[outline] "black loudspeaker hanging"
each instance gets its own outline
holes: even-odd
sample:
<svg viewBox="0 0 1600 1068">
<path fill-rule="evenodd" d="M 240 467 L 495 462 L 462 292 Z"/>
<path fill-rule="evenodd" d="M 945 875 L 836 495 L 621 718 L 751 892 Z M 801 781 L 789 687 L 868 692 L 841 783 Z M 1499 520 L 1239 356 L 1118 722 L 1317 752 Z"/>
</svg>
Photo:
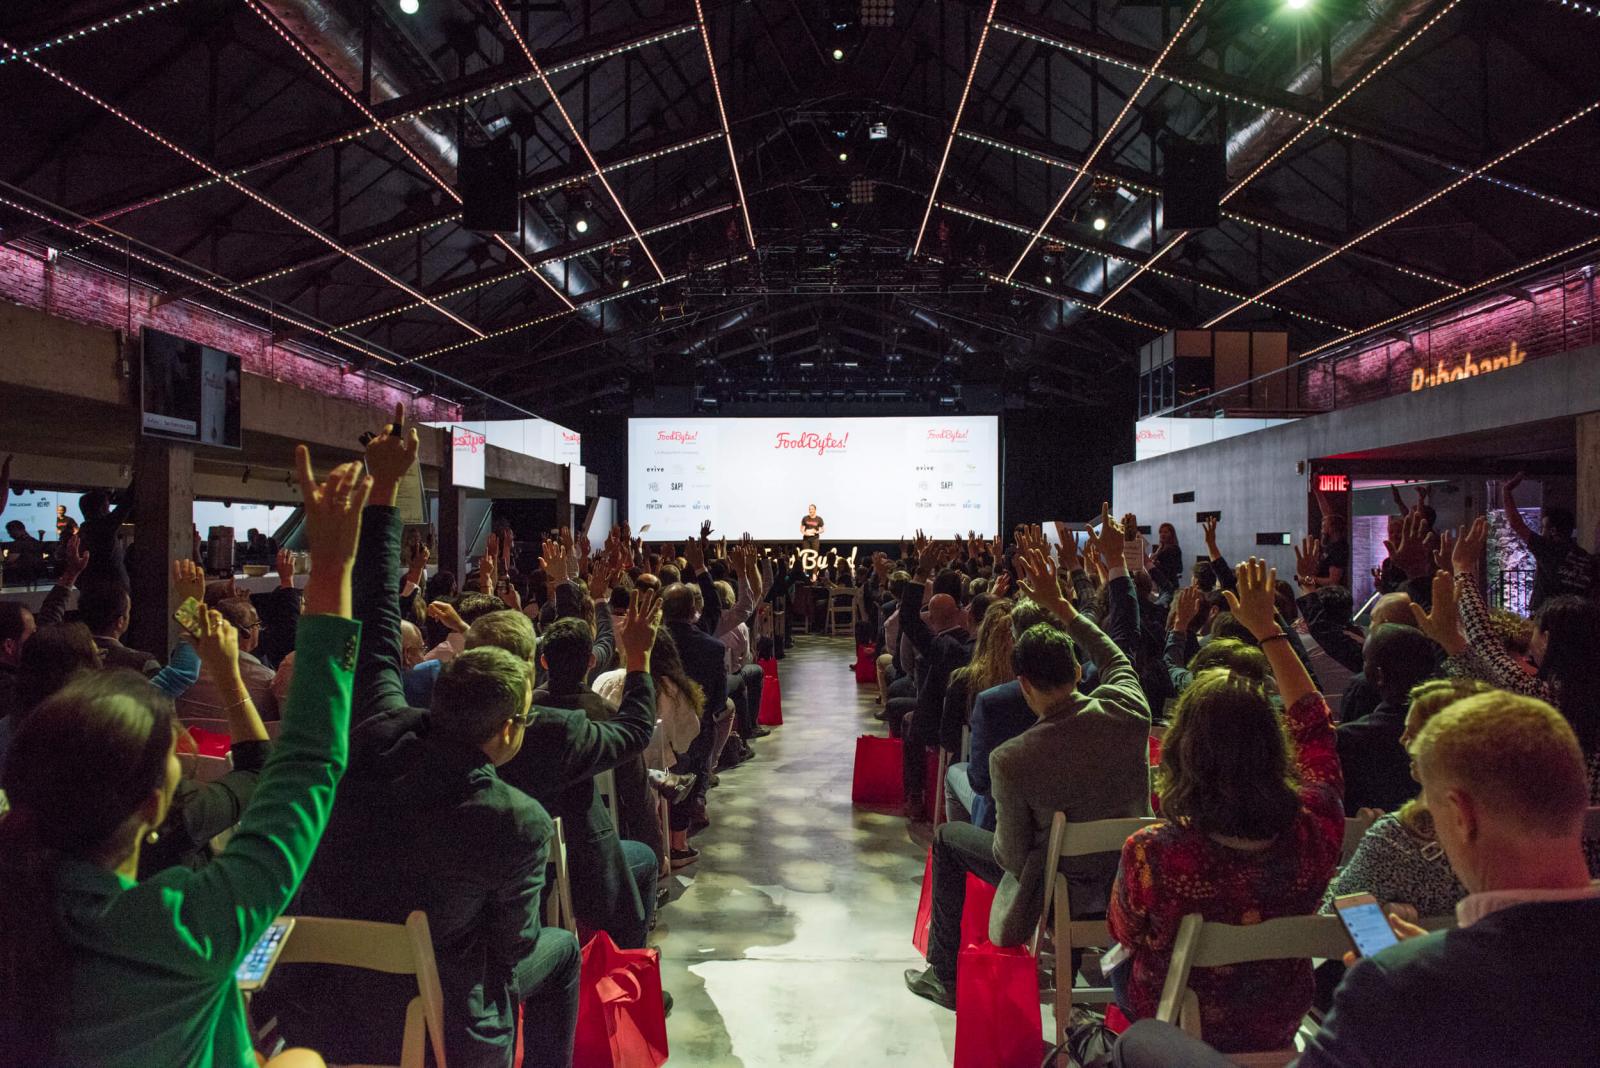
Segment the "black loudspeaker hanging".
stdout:
<svg viewBox="0 0 1600 1068">
<path fill-rule="evenodd" d="M 1163 143 L 1163 230 L 1172 231 L 1214 227 L 1220 225 L 1220 200 L 1225 190 L 1227 178 L 1224 150 L 1220 144 L 1199 143 L 1171 137 Z"/>
<path fill-rule="evenodd" d="M 463 227 L 470 231 L 511 233 L 519 230 L 518 156 L 511 139 L 507 137 L 478 146 L 464 145 L 460 151 L 459 171 L 459 191 L 463 201 Z"/>
</svg>

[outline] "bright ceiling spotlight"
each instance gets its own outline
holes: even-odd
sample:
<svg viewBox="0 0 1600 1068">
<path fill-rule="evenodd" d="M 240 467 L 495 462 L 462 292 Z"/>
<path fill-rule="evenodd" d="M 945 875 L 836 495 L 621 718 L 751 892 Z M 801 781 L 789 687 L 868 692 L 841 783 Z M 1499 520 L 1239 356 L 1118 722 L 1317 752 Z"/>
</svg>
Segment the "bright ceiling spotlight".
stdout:
<svg viewBox="0 0 1600 1068">
<path fill-rule="evenodd" d="M 1109 224 L 1109 218 L 1102 212 L 1097 212 L 1092 219 L 1092 225 L 1094 230 L 1098 232 L 1102 232 L 1106 230 Z"/>
<path fill-rule="evenodd" d="M 841 151 L 838 155 L 838 160 L 842 163 L 847 162 L 849 158 L 849 154 L 848 151 Z"/>
<path fill-rule="evenodd" d="M 420 9 L 420 0 L 399 0 L 399 8 L 404 14 L 413 15 L 418 13 Z"/>
<path fill-rule="evenodd" d="M 1053 284 L 1053 277 L 1046 273 L 1043 277 L 1044 284 L 1048 286 Z"/>
<path fill-rule="evenodd" d="M 1312 0 L 1285 0 L 1285 6 L 1291 10 L 1304 10 L 1310 6 Z"/>
<path fill-rule="evenodd" d="M 587 233 L 589 226 L 588 221 L 584 217 L 579 217 L 574 224 L 574 230 L 579 234 L 583 234 Z"/>
<path fill-rule="evenodd" d="M 843 62 L 846 57 L 846 53 L 842 48 L 836 47 L 831 52 L 832 59 L 836 62 Z M 410 2 L 415 2 L 415 0 L 410 0 Z"/>
<path fill-rule="evenodd" d="M 621 281 L 620 285 L 623 290 L 629 287 L 631 283 L 631 279 L 625 278 Z"/>
<path fill-rule="evenodd" d="M 829 224 L 830 225 L 830 229 L 837 230 L 840 228 L 840 224 L 838 220 L 831 220 Z"/>
</svg>

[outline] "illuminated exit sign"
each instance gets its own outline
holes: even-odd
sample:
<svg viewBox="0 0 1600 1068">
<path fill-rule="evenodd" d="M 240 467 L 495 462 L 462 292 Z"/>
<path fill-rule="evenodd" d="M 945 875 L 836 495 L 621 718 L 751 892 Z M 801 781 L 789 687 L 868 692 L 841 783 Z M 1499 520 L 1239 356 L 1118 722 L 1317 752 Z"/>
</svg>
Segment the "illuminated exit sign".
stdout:
<svg viewBox="0 0 1600 1068">
<path fill-rule="evenodd" d="M 1325 474 L 1318 476 L 1317 489 L 1323 492 L 1345 492 L 1351 489 L 1348 476 L 1340 474 Z"/>
</svg>

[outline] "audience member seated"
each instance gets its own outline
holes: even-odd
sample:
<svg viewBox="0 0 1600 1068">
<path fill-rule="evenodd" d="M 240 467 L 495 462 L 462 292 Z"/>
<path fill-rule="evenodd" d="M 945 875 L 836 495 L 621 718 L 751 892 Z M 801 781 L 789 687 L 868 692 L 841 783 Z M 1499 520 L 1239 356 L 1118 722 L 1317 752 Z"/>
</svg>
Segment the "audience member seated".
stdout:
<svg viewBox="0 0 1600 1068">
<path fill-rule="evenodd" d="M 429 618 L 441 624 L 448 630 L 446 636 L 425 654 L 424 661 L 438 660 L 447 663 L 464 649 L 466 632 L 478 618 L 490 612 L 502 610 L 507 607 L 501 598 L 491 593 L 468 592 L 461 595 L 453 605 L 447 601 L 431 601 L 428 607 Z"/>
<path fill-rule="evenodd" d="M 214 607 L 238 632 L 238 669 L 251 699 L 263 721 L 278 720 L 278 702 L 273 690 L 274 672 L 253 655 L 261 636 L 261 622 L 254 607 L 248 598 L 236 597 L 221 601 Z M 180 719 L 187 721 L 199 719 L 224 719 L 228 717 L 229 694 L 221 683 L 232 680 L 219 680 L 209 675 L 203 663 L 200 678 L 178 701 L 177 708 Z"/>
<path fill-rule="evenodd" d="M 283 734 L 241 824 L 224 851 L 202 871 L 172 867 L 137 883 L 143 843 L 165 820 L 179 780 L 178 726 L 170 699 L 138 674 L 120 671 L 77 677 L 28 716 L 1 782 L 13 807 L 0 821 L 0 1060 L 7 1065 L 129 1066 L 216 1064 L 237 1068 L 257 1063 L 234 974 L 248 951 L 290 901 L 321 835 L 345 763 L 353 650 L 360 628 L 349 621 L 349 571 L 368 485 L 355 463 L 338 468 L 318 487 L 303 448 L 297 457 L 313 563 L 298 641 L 301 665 L 286 711 Z M 208 627 L 223 630 L 221 617 L 209 616 Z"/>
<path fill-rule="evenodd" d="M 1417 787 L 1411 774 L 1410 761 L 1402 743 L 1410 697 L 1417 685 L 1438 673 L 1439 647 L 1413 626 L 1386 623 L 1369 631 L 1364 647 L 1364 675 L 1379 695 L 1379 705 L 1361 718 L 1344 720 L 1336 729 L 1336 741 L 1344 782 L 1344 806 L 1347 817 L 1364 808 L 1393 811 L 1415 795 Z"/>
<path fill-rule="evenodd" d="M 159 661 L 151 654 L 130 648 L 120 640 L 128 629 L 131 613 L 131 599 L 126 588 L 112 584 L 100 583 L 80 588 L 77 604 L 78 619 L 88 627 L 101 654 L 104 667 L 130 669 L 145 675 L 153 675 L 160 667 Z"/>
<path fill-rule="evenodd" d="M 1335 994 L 1332 1010 L 1307 1042 L 1296 1068 L 1393 1068 L 1536 1064 L 1543 1068 L 1591 1066 L 1600 1043 L 1600 1014 L 1595 1014 L 1595 946 L 1600 944 L 1600 888 L 1590 880 L 1580 843 L 1589 793 L 1581 749 L 1569 724 L 1549 705 L 1528 697 L 1492 691 L 1455 702 L 1427 724 L 1412 744 L 1422 791 L 1440 846 L 1469 894 L 1455 906 L 1456 929 L 1429 933 L 1392 914 L 1389 921 L 1401 943 L 1353 964 Z M 1146 1021 L 1134 1025 L 1117 1045 L 1117 1063 L 1127 1068 L 1224 1068 L 1232 1062 L 1169 1025 Z"/>
<path fill-rule="evenodd" d="M 1043 624 L 1034 625 L 1017 639 L 1012 662 L 1027 703 L 1040 722 L 995 749 L 989 761 L 997 820 L 994 834 L 961 822 L 945 823 L 936 831 L 932 852 L 933 908 L 926 970 L 908 970 L 904 977 L 913 994 L 954 1009 L 959 955 L 959 931 L 968 871 L 998 887 L 989 922 L 989 939 L 999 946 L 1021 944 L 1034 930 L 1050 873 L 1043 871 L 1048 835 L 1056 811 L 1076 822 L 1149 815 L 1147 751 L 1149 712 L 1130 661 L 1101 630 L 1076 610 L 1060 588 L 1057 571 L 1040 534 L 1030 533 L 1020 554 L 1023 592 L 1063 622 L 1066 632 Z M 1067 859 L 1062 865 L 1072 886 L 1076 916 L 1103 914 L 1116 865 L 1116 854 Z M 1101 544 L 1110 573 L 1121 573 L 1122 534 L 1109 522 Z M 1076 690 L 1081 675 L 1075 645 L 1100 667 L 1100 685 L 1086 695 Z"/>
<path fill-rule="evenodd" d="M 690 776 L 675 776 L 668 771 L 689 748 L 700 730 L 704 703 L 704 691 L 687 676 L 675 643 L 666 628 L 657 631 L 650 662 L 650 671 L 656 687 L 657 723 L 643 756 L 648 769 L 652 772 L 651 781 L 671 799 L 680 800 L 677 782 L 689 780 Z M 598 676 L 593 685 L 594 691 L 614 706 L 621 700 L 626 672 L 625 668 L 617 668 Z M 639 590 L 647 589 L 641 584 Z"/>
<path fill-rule="evenodd" d="M 968 773 L 968 764 L 961 759 L 964 730 L 970 727 L 970 712 L 980 694 L 1016 679 L 1010 660 L 1016 638 L 1011 619 L 1013 601 L 1003 599 L 993 601 L 981 617 L 970 662 L 952 672 L 946 693 L 939 742 L 950 761 L 943 786 L 946 803 L 946 819 L 972 822 L 971 809 L 974 802 L 974 793 Z"/>
<path fill-rule="evenodd" d="M 686 801 L 671 808 L 671 848 L 676 856 L 689 856 L 688 836 L 710 825 L 706 807 L 706 792 L 709 788 L 716 735 L 723 717 L 731 714 L 726 707 L 728 678 L 725 662 L 725 647 L 715 635 L 722 612 L 705 565 L 705 540 L 710 534 L 709 522 L 702 532 L 702 538 L 684 544 L 686 566 L 695 586 L 679 582 L 667 583 L 666 564 L 657 572 L 665 585 L 661 597 L 665 627 L 673 639 L 688 676 L 700 687 L 704 695 L 704 712 L 700 731 L 673 771 L 697 776 Z"/>
<path fill-rule="evenodd" d="M 1125 845 L 1109 914 L 1110 929 L 1121 950 L 1112 952 L 1110 977 L 1121 1009 L 1131 1020 L 1154 1016 L 1180 921 L 1195 912 L 1207 920 L 1236 924 L 1314 912 L 1339 859 L 1344 828 L 1341 776 L 1329 711 L 1276 621 L 1274 575 L 1259 559 L 1240 563 L 1228 602 L 1234 618 L 1250 630 L 1270 662 L 1286 712 L 1281 717 L 1262 683 L 1214 668 L 1198 677 L 1179 699 L 1163 742 L 1158 787 L 1163 822 L 1135 833 Z M 1313 1000 L 1310 962 L 1275 961 L 1214 970 L 1197 969 L 1189 983 L 1199 999 L 1204 1035 L 1218 1048 L 1228 1052 L 1280 1048 L 1288 1043 Z"/>
<path fill-rule="evenodd" d="M 936 591 L 928 601 L 927 619 L 922 618 L 923 595 L 930 581 L 952 557 L 954 551 L 940 545 L 918 545 L 918 557 L 913 579 L 907 585 L 899 613 L 901 633 L 910 639 L 924 665 L 913 708 L 905 713 L 911 721 L 901 726 L 906 815 L 921 820 L 925 812 L 926 749 L 938 744 L 945 697 L 951 673 L 971 660 L 974 640 L 957 600 L 960 589 L 960 572 L 946 571 L 957 580 L 955 595 Z"/>
<path fill-rule="evenodd" d="M 22 649 L 38 628 L 34 615 L 26 606 L 14 601 L 0 601 L 0 721 L 10 715 L 15 707 L 15 688 Z"/>
<path fill-rule="evenodd" d="M 355 607 L 363 626 L 356 669 L 350 772 L 340 788 L 324 842 L 307 876 L 301 907 L 306 914 L 397 923 L 419 908 L 428 915 L 444 998 L 445 1048 L 452 1068 L 509 1068 L 513 1056 L 520 1003 L 529 1065 L 567 1068 L 571 1063 L 580 963 L 577 941 L 564 930 L 542 926 L 542 901 L 554 828 L 544 807 L 500 778 L 496 770 L 517 755 L 533 717 L 531 664 L 502 648 L 463 649 L 439 674 L 430 711 L 406 707 L 400 675 L 399 590 L 403 526 L 394 502 L 400 480 L 415 460 L 418 439 L 392 432 L 403 421 L 398 410 L 393 425 L 366 446 L 373 491 L 363 517 L 356 567 Z M 416 991 L 415 978 L 309 966 L 282 969 L 266 993 L 285 1033 L 339 1062 L 397 1063 L 405 1006 Z M 305 650 L 298 648 L 294 686 L 302 684 Z"/>
</svg>

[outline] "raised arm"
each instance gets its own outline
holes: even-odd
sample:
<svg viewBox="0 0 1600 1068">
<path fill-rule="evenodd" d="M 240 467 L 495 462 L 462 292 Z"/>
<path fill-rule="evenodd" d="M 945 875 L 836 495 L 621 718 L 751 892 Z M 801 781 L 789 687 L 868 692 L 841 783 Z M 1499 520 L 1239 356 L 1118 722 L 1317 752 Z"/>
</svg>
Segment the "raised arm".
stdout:
<svg viewBox="0 0 1600 1068">
<path fill-rule="evenodd" d="M 379 714 L 407 707 L 401 673 L 402 655 L 401 620 L 397 595 L 401 568 L 400 555 L 403 525 L 394 503 L 400 482 L 416 458 L 418 443 L 416 430 L 402 431 L 403 409 L 397 404 L 395 418 L 387 432 L 372 439 L 367 446 L 367 465 L 373 481 L 356 557 L 354 598 L 356 618 L 364 624 L 355 677 L 355 708 L 352 720 L 357 724 Z"/>
<path fill-rule="evenodd" d="M 649 673 L 649 659 L 658 623 L 659 597 L 651 590 L 635 590 L 629 609 L 617 634 L 627 673 L 617 715 L 607 721 L 593 721 L 580 714 L 572 719 L 578 733 L 571 739 L 563 758 L 562 783 L 570 783 L 599 774 L 644 751 L 652 735 L 656 719 L 656 705 L 653 681 Z"/>
<path fill-rule="evenodd" d="M 1305 666 L 1290 644 L 1276 614 L 1275 595 L 1276 569 L 1267 567 L 1265 561 L 1252 557 L 1236 567 L 1237 593 L 1231 590 L 1224 593 L 1231 612 L 1257 639 L 1273 670 L 1280 694 L 1286 707 L 1290 707 L 1303 698 L 1317 692 Z"/>
<path fill-rule="evenodd" d="M 1519 539 L 1526 545 L 1531 543 L 1537 536 L 1523 518 L 1515 500 L 1515 491 L 1526 476 L 1520 472 L 1502 486 L 1505 514 L 1508 524 Z"/>
</svg>

